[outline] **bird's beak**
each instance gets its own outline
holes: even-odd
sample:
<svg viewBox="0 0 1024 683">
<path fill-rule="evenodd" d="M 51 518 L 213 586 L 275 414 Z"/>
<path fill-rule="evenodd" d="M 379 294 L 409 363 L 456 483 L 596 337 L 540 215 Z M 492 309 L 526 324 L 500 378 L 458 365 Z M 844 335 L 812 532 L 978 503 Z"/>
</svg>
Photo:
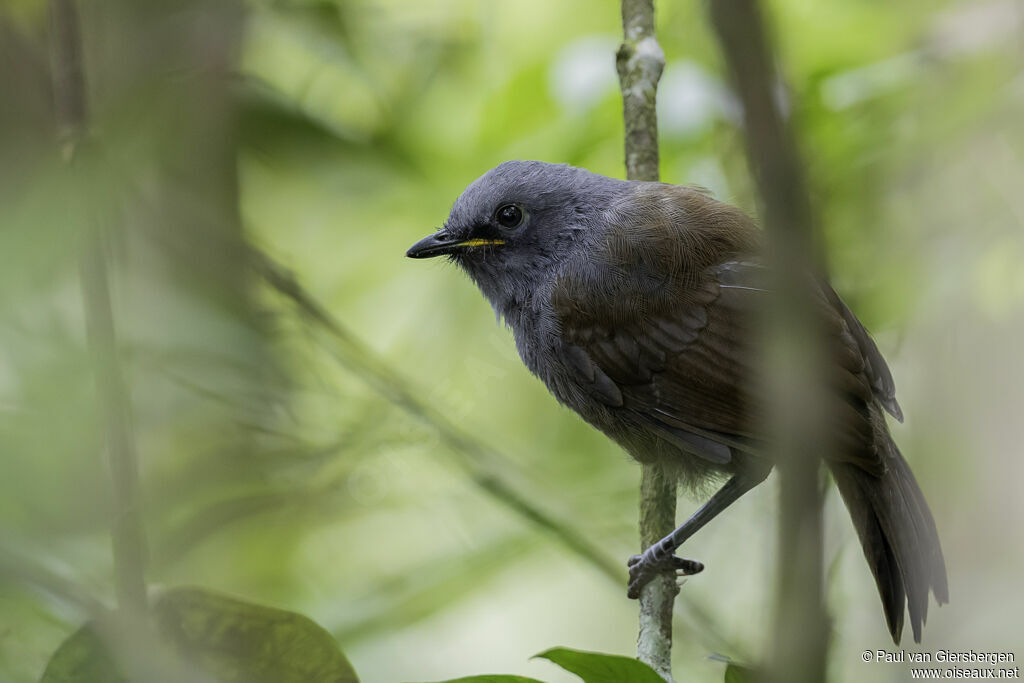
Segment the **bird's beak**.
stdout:
<svg viewBox="0 0 1024 683">
<path fill-rule="evenodd" d="M 409 248 L 406 255 L 411 258 L 429 258 L 452 253 L 458 250 L 475 247 L 502 245 L 505 241 L 497 239 L 480 239 L 476 238 L 465 240 L 453 239 L 446 231 L 442 230 L 422 239 Z"/>
</svg>

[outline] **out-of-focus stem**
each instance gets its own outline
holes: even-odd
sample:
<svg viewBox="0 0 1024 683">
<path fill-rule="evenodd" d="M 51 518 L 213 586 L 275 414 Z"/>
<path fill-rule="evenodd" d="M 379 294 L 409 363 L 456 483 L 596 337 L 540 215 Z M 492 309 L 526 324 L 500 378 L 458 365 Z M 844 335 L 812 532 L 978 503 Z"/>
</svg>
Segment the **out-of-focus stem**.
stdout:
<svg viewBox="0 0 1024 683">
<path fill-rule="evenodd" d="M 744 111 L 745 138 L 748 161 L 757 186 L 768 241 L 774 292 L 765 338 L 769 414 L 781 489 L 778 582 L 769 680 L 778 683 L 819 683 L 825 680 L 828 623 L 823 604 L 822 495 L 819 478 L 819 460 L 830 446 L 822 383 L 826 361 L 808 276 L 822 267 L 815 246 L 814 218 L 794 135 L 780 105 L 780 80 L 775 68 L 775 58 L 757 0 L 709 0 L 711 19 Z"/>
<path fill-rule="evenodd" d="M 146 554 L 139 498 L 137 455 L 132 425 L 130 401 L 118 358 L 117 345 L 105 253 L 100 232 L 87 215 L 81 222 L 90 227 L 89 234 L 83 236 L 80 272 L 88 339 L 95 367 L 98 400 L 104 419 L 104 430 L 112 481 L 113 502 L 112 519 L 112 537 L 116 591 L 119 609 L 138 614 L 146 610 L 145 560 Z M 50 0 L 53 83 L 57 122 L 64 145 L 64 158 L 72 164 L 79 146 L 85 139 L 88 123 L 82 55 L 80 21 L 74 0 Z"/>
<path fill-rule="evenodd" d="M 568 548 L 617 583 L 622 584 L 626 578 L 624 567 L 616 563 L 598 546 L 569 524 L 555 517 L 515 488 L 499 471 L 510 466 L 509 459 L 459 427 L 429 402 L 419 397 L 410 387 L 303 287 L 289 271 L 267 255 L 254 249 L 251 253 L 253 268 L 272 288 L 292 302 L 298 309 L 302 316 L 329 334 L 334 343 L 328 348 L 345 366 L 357 373 L 367 384 L 405 412 L 435 429 L 440 439 L 458 458 L 457 463 L 482 490 L 521 517 L 550 534 Z"/>
</svg>

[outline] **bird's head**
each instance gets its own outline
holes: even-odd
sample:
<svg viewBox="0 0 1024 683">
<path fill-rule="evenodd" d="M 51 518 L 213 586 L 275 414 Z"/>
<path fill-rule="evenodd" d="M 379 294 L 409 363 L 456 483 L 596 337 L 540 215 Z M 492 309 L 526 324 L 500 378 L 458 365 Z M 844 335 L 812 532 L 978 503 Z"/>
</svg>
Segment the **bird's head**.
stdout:
<svg viewBox="0 0 1024 683">
<path fill-rule="evenodd" d="M 456 201 L 443 227 L 411 247 L 406 254 L 414 259 L 446 255 L 472 277 L 499 313 L 507 313 L 509 307 L 521 302 L 554 276 L 558 266 L 599 222 L 600 214 L 627 191 L 628 184 L 567 165 L 530 161 L 510 161 L 497 166 L 470 184 Z"/>
</svg>

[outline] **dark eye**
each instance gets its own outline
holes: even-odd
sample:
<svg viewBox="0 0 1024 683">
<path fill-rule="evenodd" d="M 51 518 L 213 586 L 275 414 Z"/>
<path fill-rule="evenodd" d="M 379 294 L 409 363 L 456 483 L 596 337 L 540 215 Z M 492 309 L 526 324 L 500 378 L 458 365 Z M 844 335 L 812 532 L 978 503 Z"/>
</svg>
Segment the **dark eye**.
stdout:
<svg viewBox="0 0 1024 683">
<path fill-rule="evenodd" d="M 495 218 L 500 225 L 507 228 L 513 228 L 518 226 L 523 220 L 523 215 L 521 209 L 517 206 L 513 204 L 507 204 L 499 207 L 495 214 Z"/>
</svg>

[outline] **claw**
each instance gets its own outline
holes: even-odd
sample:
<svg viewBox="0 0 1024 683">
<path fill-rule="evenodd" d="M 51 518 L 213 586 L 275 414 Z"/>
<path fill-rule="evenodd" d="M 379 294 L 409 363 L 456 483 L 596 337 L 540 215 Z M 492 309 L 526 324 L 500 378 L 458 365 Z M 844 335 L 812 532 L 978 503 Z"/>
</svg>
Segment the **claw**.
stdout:
<svg viewBox="0 0 1024 683">
<path fill-rule="evenodd" d="M 678 578 L 693 575 L 702 572 L 705 566 L 699 561 L 678 557 L 673 555 L 659 562 L 654 562 L 641 555 L 637 555 L 630 558 L 627 562 L 630 578 L 626 595 L 631 599 L 638 599 L 642 588 L 660 573 L 671 572 Z"/>
<path fill-rule="evenodd" d="M 674 557 L 672 559 L 678 561 L 675 568 L 680 575 L 687 576 L 697 574 L 704 570 L 704 565 L 699 561 L 689 559 Z"/>
</svg>

